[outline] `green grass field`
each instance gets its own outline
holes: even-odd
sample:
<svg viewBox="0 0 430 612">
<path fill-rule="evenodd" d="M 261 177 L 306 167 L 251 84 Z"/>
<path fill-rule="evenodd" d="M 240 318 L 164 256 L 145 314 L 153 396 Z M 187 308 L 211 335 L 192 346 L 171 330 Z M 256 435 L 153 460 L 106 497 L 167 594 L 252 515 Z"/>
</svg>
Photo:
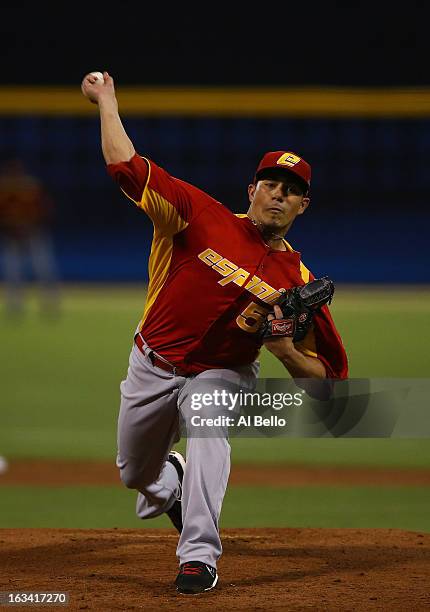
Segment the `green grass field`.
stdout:
<svg viewBox="0 0 430 612">
<path fill-rule="evenodd" d="M 142 312 L 145 294 L 144 288 L 125 287 L 69 288 L 63 291 L 63 314 L 55 320 L 40 316 L 34 295 L 30 295 L 28 311 L 22 319 L 11 321 L 4 316 L 0 318 L 1 395 L 0 454 L 12 459 L 20 457 L 114 459 L 120 380 L 125 376 L 133 332 Z M 351 377 L 429 377 L 428 347 L 430 343 L 430 289 L 396 290 L 349 289 L 340 287 L 331 309 L 348 351 Z M 430 530 L 430 493 L 424 489 L 388 489 L 381 492 L 355 488 L 332 491 L 311 487 L 300 491 L 268 488 L 264 493 L 269 511 L 249 511 L 249 525 L 382 526 L 385 520 L 387 525 Z M 234 462 L 277 462 L 352 465 L 371 465 L 430 468 L 430 440 L 386 439 L 250 439 L 232 440 Z M 35 492 L 17 487 L 3 487 L 0 511 L 0 526 L 40 526 L 42 519 L 52 526 L 88 526 L 139 525 L 130 513 L 129 492 L 105 488 L 86 489 L 87 506 L 77 503 L 83 496 L 72 488 L 39 493 L 40 505 L 28 514 L 29 503 Z M 248 487 L 233 487 L 227 496 L 223 516 L 224 526 L 246 525 L 238 519 L 261 493 Z M 275 358 L 263 350 L 261 377 L 284 377 L 285 371 Z M 109 499 L 121 508 L 112 517 L 106 507 Z M 73 515 L 67 513 L 71 498 L 75 500 Z M 357 512 L 357 499 L 362 499 L 361 511 Z M 27 508 L 27 514 L 19 514 L 21 508 Z"/>
<path fill-rule="evenodd" d="M 247 486 L 228 487 L 222 510 L 221 523 L 222 527 L 319 527 L 344 528 L 388 527 L 430 532 L 429 493 L 424 488 L 414 487 L 403 488 L 399 487 L 291 487 L 285 488 L 267 487 L 257 489 Z M 171 522 L 165 515 L 149 520 L 142 521 L 134 515 L 135 493 L 119 487 L 68 487 L 60 488 L 11 486 L 1 488 L 0 525 L 9 527 L 96 528 L 172 528 Z"/>
<path fill-rule="evenodd" d="M 2 374 L 0 453 L 12 457 L 70 457 L 113 458 L 115 451 L 116 419 L 119 402 L 119 383 L 126 373 L 133 332 L 142 312 L 145 294 L 143 288 L 70 288 L 63 294 L 63 315 L 51 321 L 40 316 L 34 296 L 30 299 L 28 312 L 22 320 L 12 321 L 0 317 L 0 355 Z M 414 293 L 403 291 L 379 291 L 338 289 L 332 310 L 350 359 L 350 373 L 352 377 L 428 377 L 430 370 L 427 354 L 430 343 L 430 290 L 418 290 Z M 385 464 L 390 465 L 430 465 L 430 444 L 425 440 L 359 440 L 265 439 L 232 440 L 236 450 L 234 460 L 249 461 L 256 457 L 263 462 L 276 461 Z M 261 377 L 285 377 L 283 366 L 271 355 L 263 349 Z"/>
</svg>

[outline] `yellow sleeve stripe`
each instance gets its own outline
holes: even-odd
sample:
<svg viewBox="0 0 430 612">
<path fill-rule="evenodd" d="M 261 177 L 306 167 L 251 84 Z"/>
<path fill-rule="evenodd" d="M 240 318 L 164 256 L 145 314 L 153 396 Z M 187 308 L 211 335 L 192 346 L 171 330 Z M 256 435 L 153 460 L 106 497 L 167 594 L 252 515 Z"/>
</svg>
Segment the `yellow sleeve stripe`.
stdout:
<svg viewBox="0 0 430 612">
<path fill-rule="evenodd" d="M 295 348 L 301 352 L 305 355 L 313 357 L 317 357 L 315 336 L 313 328 L 310 328 L 304 339 L 300 342 L 294 344 Z"/>
<path fill-rule="evenodd" d="M 165 235 L 173 235 L 183 230 L 188 226 L 188 222 L 182 218 L 175 207 L 166 199 L 154 190 L 148 187 L 145 191 L 139 206 L 146 212 L 153 222 L 156 228 Z"/>
<path fill-rule="evenodd" d="M 148 265 L 149 280 L 147 297 L 143 314 L 139 326 L 140 331 L 148 315 L 167 279 L 173 251 L 173 236 L 187 227 L 189 223 L 182 219 L 174 206 L 166 199 L 157 192 L 149 187 L 151 171 L 151 161 L 144 157 L 142 158 L 148 163 L 149 173 L 140 202 L 135 202 L 151 219 L 154 225 L 154 231 Z"/>
<path fill-rule="evenodd" d="M 130 197 L 122 187 L 121 190 L 127 198 L 133 202 L 136 205 L 141 208 L 143 208 L 142 203 L 142 202 L 144 198 L 146 189 L 149 183 L 151 172 L 151 164 L 150 162 L 147 158 L 143 157 L 142 158 L 147 162 L 148 166 L 148 174 L 143 192 L 141 198 L 141 200 L 139 201 L 134 200 L 131 196 Z"/>
<path fill-rule="evenodd" d="M 173 240 L 171 236 L 166 236 L 159 232 L 157 228 L 154 228 L 154 234 L 148 266 L 149 274 L 149 282 L 146 302 L 145 307 L 141 321 L 139 326 L 140 331 L 150 311 L 167 279 L 172 256 L 173 246 Z"/>
<path fill-rule="evenodd" d="M 300 271 L 302 278 L 304 282 L 305 283 L 309 282 L 310 275 L 310 271 L 300 260 Z"/>
<path fill-rule="evenodd" d="M 149 187 L 151 172 L 151 163 L 149 159 L 142 157 L 147 162 L 149 170 L 147 179 L 140 201 L 138 202 L 127 196 L 150 217 L 156 227 L 156 231 L 167 236 L 171 236 L 183 230 L 188 226 L 188 222 L 184 221 L 179 214 L 174 206 L 165 198 L 156 191 Z"/>
<path fill-rule="evenodd" d="M 122 187 L 121 190 L 128 199 L 132 201 L 135 205 L 139 206 L 139 202 L 135 200 L 130 196 L 127 193 Z"/>
<path fill-rule="evenodd" d="M 166 199 L 154 190 L 148 187 L 150 178 L 151 168 L 151 164 L 149 160 L 143 157 L 148 164 L 149 170 L 147 179 L 140 201 L 136 201 L 121 188 L 125 196 L 145 212 L 151 219 L 159 231 L 167 235 L 172 235 L 181 231 L 187 227 L 189 223 L 182 219 L 174 206 Z"/>
<path fill-rule="evenodd" d="M 141 156 L 143 160 L 144 159 L 148 166 L 148 174 L 143 192 L 141 198 L 140 203 L 135 202 L 138 206 L 143 208 L 142 204 L 145 197 L 145 194 L 150 181 L 151 173 L 152 167 L 151 169 L 151 164 L 150 160 L 142 156 Z"/>
<path fill-rule="evenodd" d="M 304 347 L 300 346 L 297 344 L 295 344 L 295 348 L 299 351 L 303 353 L 305 355 L 317 358 L 318 357 L 317 353 L 311 350 Z"/>
</svg>

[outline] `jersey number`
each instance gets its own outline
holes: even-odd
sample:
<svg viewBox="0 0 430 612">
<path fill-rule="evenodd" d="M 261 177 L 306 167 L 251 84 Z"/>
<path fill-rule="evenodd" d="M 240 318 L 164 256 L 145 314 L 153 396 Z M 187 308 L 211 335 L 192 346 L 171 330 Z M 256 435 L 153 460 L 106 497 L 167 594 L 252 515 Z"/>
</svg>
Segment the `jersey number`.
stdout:
<svg viewBox="0 0 430 612">
<path fill-rule="evenodd" d="M 251 302 L 242 313 L 237 316 L 236 321 L 239 327 L 243 330 L 247 332 L 252 333 L 256 332 L 259 328 L 262 322 L 267 315 L 271 309 L 259 305 L 254 302 Z"/>
</svg>

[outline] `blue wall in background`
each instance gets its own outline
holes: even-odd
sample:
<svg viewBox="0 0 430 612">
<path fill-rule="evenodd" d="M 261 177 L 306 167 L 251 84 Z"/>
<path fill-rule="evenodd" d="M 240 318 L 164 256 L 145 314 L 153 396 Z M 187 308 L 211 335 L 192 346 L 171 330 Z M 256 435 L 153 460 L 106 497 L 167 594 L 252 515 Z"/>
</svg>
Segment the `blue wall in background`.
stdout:
<svg viewBox="0 0 430 612">
<path fill-rule="evenodd" d="M 328 274 L 339 282 L 430 282 L 430 254 L 428 246 L 430 187 L 430 120 L 205 119 L 173 118 L 155 119 L 127 118 L 124 122 L 138 152 L 152 158 L 172 174 L 197 185 L 237 212 L 245 212 L 247 208 L 246 189 L 261 156 L 268 150 L 289 149 L 299 153 L 313 165 L 312 204 L 303 217 L 298 218 L 288 237 L 296 249 L 302 252 L 304 262 L 317 274 Z M 25 160 L 30 171 L 42 179 L 55 199 L 56 211 L 53 233 L 62 280 L 139 281 L 147 279 L 147 260 L 152 232 L 150 221 L 122 195 L 106 173 L 101 153 L 98 119 L 56 118 L 0 118 L 1 155 L 17 155 Z"/>
</svg>

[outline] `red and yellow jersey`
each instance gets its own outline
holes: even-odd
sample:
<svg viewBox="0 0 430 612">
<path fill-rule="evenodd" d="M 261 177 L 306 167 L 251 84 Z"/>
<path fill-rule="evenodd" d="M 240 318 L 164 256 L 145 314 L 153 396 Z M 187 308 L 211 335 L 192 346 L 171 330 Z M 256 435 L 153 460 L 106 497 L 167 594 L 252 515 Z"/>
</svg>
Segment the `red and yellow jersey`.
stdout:
<svg viewBox="0 0 430 612">
<path fill-rule="evenodd" d="M 120 185 L 125 194 L 147 213 L 155 226 L 149 263 L 149 284 L 146 306 L 138 328 L 150 347 L 170 362 L 190 373 L 196 373 L 213 368 L 232 368 L 252 363 L 257 357 L 261 346 L 256 333 L 263 319 L 272 308 L 280 294 L 279 290 L 303 284 L 314 278 L 301 261 L 299 254 L 286 242 L 287 251 L 273 250 L 265 244 L 259 231 L 246 215 L 235 215 L 220 203 L 194 186 L 173 177 L 153 162 L 135 155 L 129 162 L 108 165 L 108 172 Z M 347 361 L 346 354 L 327 307 L 315 316 L 313 328 L 296 348 L 308 355 L 318 357 L 325 365 L 328 377 L 343 378 L 347 376 Z"/>
</svg>

